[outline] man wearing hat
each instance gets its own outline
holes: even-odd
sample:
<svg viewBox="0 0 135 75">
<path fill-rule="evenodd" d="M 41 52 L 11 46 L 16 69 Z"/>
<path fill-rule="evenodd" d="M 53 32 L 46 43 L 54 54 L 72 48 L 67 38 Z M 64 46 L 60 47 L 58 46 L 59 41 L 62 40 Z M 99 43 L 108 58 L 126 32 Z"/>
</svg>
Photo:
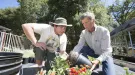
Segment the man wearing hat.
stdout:
<svg viewBox="0 0 135 75">
<path fill-rule="evenodd" d="M 65 33 L 66 27 L 69 26 L 73 26 L 71 25 L 67 25 L 67 20 L 65 18 L 59 17 L 58 19 L 57 17 L 54 23 L 52 21 L 49 26 L 49 24 L 30 23 L 27 23 L 22 25 L 23 30 L 26 36 L 32 43 L 35 47 L 34 50 L 36 62 L 36 65 L 37 63 L 39 67 L 42 67 L 42 61 L 45 59 L 46 60 L 45 65 L 47 69 L 50 69 L 50 64 L 49 64 L 55 57 L 55 53 L 58 52 L 62 54 L 66 52 L 67 38 L 66 34 Z M 34 34 L 34 32 L 40 34 L 40 36 L 39 40 L 37 40 Z"/>
</svg>

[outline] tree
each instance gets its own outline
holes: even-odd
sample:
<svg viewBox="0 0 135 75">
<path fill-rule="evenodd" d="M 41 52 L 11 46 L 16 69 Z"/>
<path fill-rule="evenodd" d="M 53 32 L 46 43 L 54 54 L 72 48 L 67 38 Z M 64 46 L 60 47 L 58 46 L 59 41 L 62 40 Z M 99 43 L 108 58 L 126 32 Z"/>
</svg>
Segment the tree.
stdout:
<svg viewBox="0 0 135 75">
<path fill-rule="evenodd" d="M 4 9 L 1 9 L 0 12 L 0 23 L 1 25 L 14 30 L 16 27 L 16 29 L 19 28 L 18 25 L 14 24 L 18 21 L 15 20 L 16 16 L 15 16 L 17 8 L 8 8 Z"/>
<path fill-rule="evenodd" d="M 122 25 L 124 23 L 128 20 L 132 19 L 134 16 L 135 18 L 134 14 L 135 16 L 135 0 L 126 0 L 121 3 L 119 0 L 116 0 L 115 4 L 113 4 L 113 5 L 109 7 L 110 11 L 113 15 L 115 20 L 120 24 L 118 25 Z"/>
<path fill-rule="evenodd" d="M 41 0 L 35 1 L 37 0 L 18 0 L 18 1 L 20 4 L 20 10 L 21 14 L 20 12 L 21 16 L 22 23 L 35 22 L 37 21 L 37 14 L 40 10 L 40 6 L 41 8 L 40 4 Z"/>
<path fill-rule="evenodd" d="M 20 4 L 21 5 L 17 8 L 11 8 L 1 9 L 0 12 L 0 24 L 13 30 L 11 31 L 16 34 L 21 35 L 22 33 L 22 29 L 21 25 L 24 23 L 33 22 L 37 22 L 37 20 L 38 20 L 44 16 L 45 16 L 48 11 L 48 7 L 46 1 L 48 0 L 37 0 L 39 1 L 31 0 L 18 0 L 18 1 Z"/>
</svg>

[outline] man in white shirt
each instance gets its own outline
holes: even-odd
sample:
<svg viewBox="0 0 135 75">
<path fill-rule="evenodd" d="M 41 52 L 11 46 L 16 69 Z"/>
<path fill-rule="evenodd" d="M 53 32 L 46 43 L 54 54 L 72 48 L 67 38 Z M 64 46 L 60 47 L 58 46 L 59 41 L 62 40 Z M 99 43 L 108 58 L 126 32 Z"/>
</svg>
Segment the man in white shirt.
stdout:
<svg viewBox="0 0 135 75">
<path fill-rule="evenodd" d="M 67 20 L 65 18 L 59 17 L 58 19 L 57 17 L 54 23 L 52 21 L 49 26 L 49 24 L 30 23 L 27 23 L 22 25 L 23 30 L 26 36 L 33 44 L 35 46 L 34 50 L 36 61 L 36 65 L 37 63 L 39 67 L 42 67 L 42 61 L 44 60 L 48 60 L 45 63 L 45 65 L 46 69 L 50 69 L 50 62 L 54 60 L 55 56 L 55 53 L 58 52 L 62 54 L 66 52 L 67 38 L 66 34 L 65 33 L 66 27 L 69 26 L 73 26 L 71 25 L 67 25 Z M 40 34 L 40 38 L 41 39 L 37 40 L 34 34 L 34 32 Z"/>
<path fill-rule="evenodd" d="M 103 72 L 103 75 L 115 75 L 114 65 L 113 60 L 111 56 L 112 56 L 111 53 L 112 55 L 112 50 L 110 38 L 110 34 L 108 30 L 105 28 L 101 26 L 97 26 L 95 23 L 95 15 L 93 13 L 89 12 L 85 12 L 80 18 L 81 22 L 83 25 L 85 29 L 82 32 L 80 36 L 80 38 L 78 44 L 74 47 L 73 51 L 79 52 L 83 54 L 86 58 L 87 56 L 88 55 L 96 58 L 96 60 L 92 61 L 93 65 L 91 69 L 91 71 L 101 62 L 103 66 L 102 68 Z M 88 46 L 85 46 L 86 45 Z"/>
</svg>

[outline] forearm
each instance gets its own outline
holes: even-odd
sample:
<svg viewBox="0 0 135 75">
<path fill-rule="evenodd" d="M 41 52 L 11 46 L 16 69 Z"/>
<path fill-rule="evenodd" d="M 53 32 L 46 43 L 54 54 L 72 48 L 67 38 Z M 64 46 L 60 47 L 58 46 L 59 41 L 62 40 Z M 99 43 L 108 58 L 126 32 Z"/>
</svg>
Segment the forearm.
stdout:
<svg viewBox="0 0 135 75">
<path fill-rule="evenodd" d="M 33 26 L 31 26 L 27 24 L 23 24 L 22 27 L 25 34 L 28 39 L 35 45 L 37 41 L 36 37 L 35 36 L 34 31 L 32 27 Z"/>
<path fill-rule="evenodd" d="M 78 52 L 80 52 L 83 47 L 83 45 L 82 44 L 78 44 L 74 47 L 73 51 Z"/>
<path fill-rule="evenodd" d="M 112 56 L 112 49 L 111 45 L 110 34 L 108 30 L 105 30 L 103 33 L 103 35 L 101 41 L 101 47 L 102 53 L 98 58 L 98 60 L 102 61 L 101 62 L 106 60 L 108 58 L 106 57 Z"/>
<path fill-rule="evenodd" d="M 105 61 L 108 57 L 112 56 L 112 52 L 108 51 L 103 53 L 96 59 L 99 60 L 101 62 Z"/>
<path fill-rule="evenodd" d="M 84 29 L 81 33 L 80 38 L 77 45 L 74 47 L 73 51 L 80 52 L 83 47 L 85 43 L 84 33 Z"/>
</svg>

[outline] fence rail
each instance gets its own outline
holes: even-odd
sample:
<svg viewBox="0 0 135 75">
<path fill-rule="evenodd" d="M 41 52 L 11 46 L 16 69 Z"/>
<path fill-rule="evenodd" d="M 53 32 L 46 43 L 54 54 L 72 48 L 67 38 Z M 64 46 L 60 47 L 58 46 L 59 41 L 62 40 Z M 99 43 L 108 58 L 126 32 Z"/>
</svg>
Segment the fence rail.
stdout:
<svg viewBox="0 0 135 75">
<path fill-rule="evenodd" d="M 17 50 L 21 50 L 32 49 L 32 45 L 30 41 L 24 37 L 12 34 L 13 33 L 0 32 L 0 51 L 8 52 L 12 52 Z"/>
</svg>

